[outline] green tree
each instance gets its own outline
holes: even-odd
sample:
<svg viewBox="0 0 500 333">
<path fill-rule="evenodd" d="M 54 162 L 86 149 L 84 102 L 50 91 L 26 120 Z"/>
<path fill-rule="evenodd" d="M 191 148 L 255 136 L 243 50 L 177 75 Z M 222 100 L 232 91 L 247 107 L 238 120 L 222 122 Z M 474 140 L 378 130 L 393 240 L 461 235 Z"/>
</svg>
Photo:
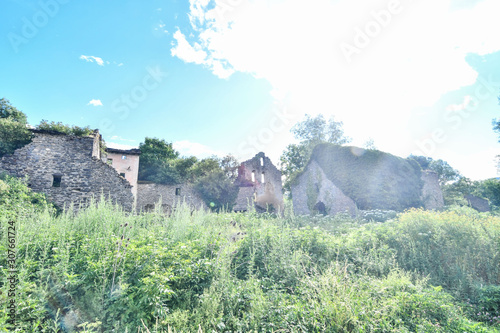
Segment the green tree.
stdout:
<svg viewBox="0 0 500 333">
<path fill-rule="evenodd" d="M 496 179 L 488 179 L 479 182 L 476 190 L 474 194 L 489 200 L 491 204 L 495 206 L 500 207 L 500 180 Z"/>
<path fill-rule="evenodd" d="M 6 154 L 11 154 L 17 149 L 29 143 L 31 139 L 31 134 L 27 127 L 27 117 L 23 112 L 12 106 L 8 100 L 3 97 L 0 101 L 0 157 Z"/>
<path fill-rule="evenodd" d="M 290 190 L 290 181 L 294 175 L 301 171 L 307 163 L 315 146 L 320 143 L 331 143 L 341 145 L 351 142 L 351 138 L 345 136 L 343 128 L 343 122 L 335 121 L 332 116 L 327 122 L 321 114 L 315 117 L 306 116 L 304 120 L 296 124 L 291 130 L 295 138 L 299 140 L 299 144 L 292 144 L 288 145 L 280 157 L 281 171 L 286 178 L 284 186 L 286 190 Z"/>
<path fill-rule="evenodd" d="M 27 118 L 25 114 L 21 111 L 14 107 L 10 104 L 9 100 L 8 100 L 4 98 L 0 99 L 0 118 L 4 119 L 8 118 L 19 123 L 26 124 L 27 124 Z"/>
<path fill-rule="evenodd" d="M 224 171 L 220 170 L 219 171 L 211 172 L 199 178 L 195 184 L 197 190 L 206 204 L 214 211 L 228 210 L 232 210 L 238 194 L 238 188 L 231 179 L 228 178 Z"/>
<path fill-rule="evenodd" d="M 221 171 L 220 163 L 218 158 L 216 156 L 212 156 L 201 160 L 196 163 L 191 169 L 189 180 L 194 181 L 200 178 L 208 175 L 212 173 Z"/>
<path fill-rule="evenodd" d="M 461 177 L 456 181 L 449 184 L 445 184 L 442 188 L 445 205 L 459 205 L 466 206 L 467 202 L 464 197 L 464 196 L 475 193 L 478 187 L 478 182 L 477 182 L 465 177 Z"/>
<path fill-rule="evenodd" d="M 439 182 L 441 186 L 447 183 L 458 180 L 461 176 L 458 170 L 454 169 L 445 161 L 440 159 L 438 160 L 432 160 L 429 165 L 429 169 L 437 173 Z"/>
<path fill-rule="evenodd" d="M 373 139 L 374 138 L 369 138 L 364 144 L 364 148 L 370 150 L 377 150 L 377 146 L 376 148 L 375 143 Z"/>
<path fill-rule="evenodd" d="M 408 158 L 408 159 L 412 159 L 416 161 L 420 166 L 422 170 L 426 170 L 430 168 L 429 167 L 430 163 L 434 160 L 432 158 L 423 156 L 410 155 Z"/>
<path fill-rule="evenodd" d="M 140 144 L 141 155 L 139 165 L 139 171 L 138 180 L 151 181 L 163 184 L 176 184 L 180 183 L 184 180 L 175 166 L 175 162 L 179 156 L 179 153 L 173 148 L 172 143 L 168 143 L 163 139 L 152 138 L 146 137 L 144 142 Z"/>
<path fill-rule="evenodd" d="M 232 155 L 228 155 L 222 158 L 214 156 L 203 159 L 193 166 L 191 176 L 197 190 L 207 205 L 214 211 L 219 211 L 223 209 L 231 210 L 234 205 L 238 192 L 238 188 L 235 184 L 235 180 L 237 176 L 237 171 L 239 164 L 237 160 Z"/>
<path fill-rule="evenodd" d="M 173 160 L 173 165 L 176 171 L 177 171 L 181 178 L 186 180 L 190 178 L 191 176 L 193 167 L 198 163 L 198 159 L 194 156 L 189 156 L 191 157 L 184 157 Z"/>
<path fill-rule="evenodd" d="M 440 159 L 438 160 L 434 160 L 429 157 L 410 155 L 407 159 L 412 159 L 416 161 L 420 166 L 424 170 L 431 170 L 437 173 L 438 177 L 439 183 L 442 186 L 448 183 L 459 180 L 461 176 L 458 170 L 454 169 L 445 161 Z"/>
</svg>

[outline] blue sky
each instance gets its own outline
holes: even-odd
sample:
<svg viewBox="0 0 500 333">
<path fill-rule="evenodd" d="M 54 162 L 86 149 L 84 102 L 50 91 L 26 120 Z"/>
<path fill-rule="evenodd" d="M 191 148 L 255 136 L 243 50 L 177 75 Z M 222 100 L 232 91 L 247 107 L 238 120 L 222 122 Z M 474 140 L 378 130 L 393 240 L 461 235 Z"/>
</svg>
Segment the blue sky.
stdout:
<svg viewBox="0 0 500 333">
<path fill-rule="evenodd" d="M 468 178 L 482 179 L 496 176 L 494 157 L 500 153 L 497 135 L 492 131 L 491 120 L 499 116 L 500 72 L 500 22 L 497 18 L 497 0 L 418 0 L 359 0 L 318 0 L 307 2 L 295 0 L 86 1 L 66 0 L 8 0 L 3 3 L 0 19 L 1 80 L 0 95 L 27 114 L 29 123 L 36 125 L 43 119 L 99 129 L 107 143 L 136 146 L 147 136 L 166 139 L 185 155 L 232 154 L 243 160 L 262 150 L 276 163 L 287 144 L 293 142 L 289 129 L 307 114 L 323 114 L 344 122 L 345 131 L 359 147 L 371 138 L 379 149 L 404 157 L 412 153 L 446 160 Z"/>
</svg>

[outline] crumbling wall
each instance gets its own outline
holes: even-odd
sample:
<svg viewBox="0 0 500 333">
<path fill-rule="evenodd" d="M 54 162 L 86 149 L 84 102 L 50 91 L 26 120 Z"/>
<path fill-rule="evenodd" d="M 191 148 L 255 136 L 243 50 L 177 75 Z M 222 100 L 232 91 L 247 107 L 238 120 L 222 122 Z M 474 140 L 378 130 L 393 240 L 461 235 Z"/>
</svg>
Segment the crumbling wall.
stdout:
<svg viewBox="0 0 500 333">
<path fill-rule="evenodd" d="M 328 179 L 322 169 L 315 161 L 311 161 L 303 172 L 294 182 L 291 187 L 293 207 L 294 213 L 298 215 L 317 214 L 319 213 L 329 215 L 333 215 L 346 212 L 353 216 L 356 214 L 356 205 L 354 201 L 346 195 Z"/>
<path fill-rule="evenodd" d="M 470 206 L 471 207 L 476 210 L 480 212 L 489 212 L 490 208 L 488 200 L 470 194 L 465 196 L 464 197 Z"/>
<path fill-rule="evenodd" d="M 206 204 L 191 185 L 187 184 L 168 185 L 152 183 L 139 183 L 137 190 L 137 211 L 149 211 L 153 210 L 156 204 L 161 200 L 163 212 L 168 214 L 178 205 L 183 202 L 184 202 L 194 209 L 207 208 Z"/>
<path fill-rule="evenodd" d="M 424 170 L 426 171 L 422 171 L 421 178 L 423 182 L 422 193 L 422 200 L 425 209 L 441 209 L 444 205 L 444 201 L 442 191 L 439 182 L 437 173 L 429 170 Z"/>
<path fill-rule="evenodd" d="M 67 135 L 61 133 L 45 131 L 33 131 L 34 137 L 31 143 L 17 150 L 11 155 L 4 156 L 0 161 L 0 169 L 18 177 L 28 176 L 28 185 L 32 190 L 47 194 L 48 198 L 61 208 L 68 207 L 73 202 L 76 209 L 80 205 L 85 206 L 92 196 L 98 198 L 102 194 L 119 204 L 128 211 L 132 210 L 134 200 L 129 183 L 110 166 L 100 160 L 95 136 L 79 137 Z M 56 177 L 60 177 L 60 183 L 56 184 Z"/>
<path fill-rule="evenodd" d="M 283 209 L 283 201 L 281 173 L 272 163 L 270 159 L 261 151 L 251 159 L 241 163 L 238 172 L 238 176 L 236 183 L 239 187 L 239 191 L 233 211 L 246 211 L 249 203 L 253 203 L 259 208 L 264 210 L 271 206 L 275 209 Z"/>
</svg>

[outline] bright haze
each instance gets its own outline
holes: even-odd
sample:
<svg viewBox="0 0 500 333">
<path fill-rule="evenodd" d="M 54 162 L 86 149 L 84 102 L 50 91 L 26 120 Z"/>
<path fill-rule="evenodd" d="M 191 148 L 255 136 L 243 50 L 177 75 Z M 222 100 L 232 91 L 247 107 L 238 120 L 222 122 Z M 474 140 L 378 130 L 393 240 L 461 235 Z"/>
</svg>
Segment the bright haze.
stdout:
<svg viewBox="0 0 500 333">
<path fill-rule="evenodd" d="M 353 145 L 361 146 L 371 138 L 378 149 L 403 157 L 413 154 L 445 160 L 464 175 L 473 179 L 496 177 L 495 156 L 499 154 L 498 138 L 490 122 L 499 115 L 500 51 L 498 0 L 376 0 L 351 1 L 247 0 L 136 1 L 6 0 L 0 13 L 1 49 L 1 67 L 0 94 L 25 113 L 31 124 L 36 125 L 43 119 L 99 129 L 108 145 L 137 146 L 146 136 L 164 138 L 184 155 L 206 156 L 232 154 L 243 160 L 262 150 L 276 163 L 287 144 L 295 142 L 289 129 L 307 114 L 330 116 L 344 123 L 345 134 L 353 138 Z"/>
</svg>

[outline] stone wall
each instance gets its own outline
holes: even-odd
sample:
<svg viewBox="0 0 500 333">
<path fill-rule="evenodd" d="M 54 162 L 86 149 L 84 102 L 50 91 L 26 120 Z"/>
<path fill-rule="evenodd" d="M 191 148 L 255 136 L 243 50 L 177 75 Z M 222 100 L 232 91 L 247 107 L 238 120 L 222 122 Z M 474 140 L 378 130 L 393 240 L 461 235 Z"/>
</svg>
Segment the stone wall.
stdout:
<svg viewBox="0 0 500 333">
<path fill-rule="evenodd" d="M 161 198 L 162 208 L 165 213 L 169 213 L 178 205 L 183 202 L 187 203 L 190 206 L 195 209 L 201 208 L 205 209 L 207 206 L 192 186 L 187 184 L 169 185 L 150 183 L 138 183 L 137 200 L 137 211 L 152 211 Z"/>
<path fill-rule="evenodd" d="M 272 163 L 270 159 L 261 151 L 251 159 L 241 163 L 238 172 L 238 176 L 236 183 L 240 188 L 233 211 L 246 211 L 248 207 L 248 203 L 254 202 L 258 208 L 265 210 L 270 204 L 276 209 L 283 209 L 283 201 L 281 173 Z"/>
<path fill-rule="evenodd" d="M 68 207 L 73 201 L 76 209 L 79 204 L 85 206 L 92 196 L 98 198 L 102 193 L 116 203 L 120 204 L 126 210 L 131 211 L 134 200 L 129 182 L 123 178 L 110 166 L 100 160 L 99 144 L 95 144 L 100 137 L 98 131 L 91 136 L 83 137 L 72 136 L 57 132 L 33 130 L 34 137 L 31 143 L 17 150 L 11 155 L 4 156 L 0 161 L 0 169 L 18 177 L 28 176 L 28 185 L 32 190 L 47 194 L 48 198 L 61 208 Z"/>
<path fill-rule="evenodd" d="M 423 182 L 422 193 L 422 200 L 425 209 L 438 209 L 444 207 L 444 201 L 442 191 L 440 187 L 437 173 L 429 170 L 424 170 L 426 171 L 422 171 L 421 178 Z"/>
<path fill-rule="evenodd" d="M 295 214 L 299 215 L 316 214 L 320 213 L 330 215 L 346 212 L 353 216 L 356 214 L 356 205 L 354 201 L 348 197 L 328 179 L 319 165 L 315 161 L 311 161 L 303 172 L 295 181 L 291 187 L 292 195 L 293 209 Z"/>
<path fill-rule="evenodd" d="M 469 195 L 464 196 L 470 207 L 480 212 L 489 212 L 490 210 L 489 201 L 483 198 L 478 197 L 474 195 L 469 194 Z"/>
</svg>

